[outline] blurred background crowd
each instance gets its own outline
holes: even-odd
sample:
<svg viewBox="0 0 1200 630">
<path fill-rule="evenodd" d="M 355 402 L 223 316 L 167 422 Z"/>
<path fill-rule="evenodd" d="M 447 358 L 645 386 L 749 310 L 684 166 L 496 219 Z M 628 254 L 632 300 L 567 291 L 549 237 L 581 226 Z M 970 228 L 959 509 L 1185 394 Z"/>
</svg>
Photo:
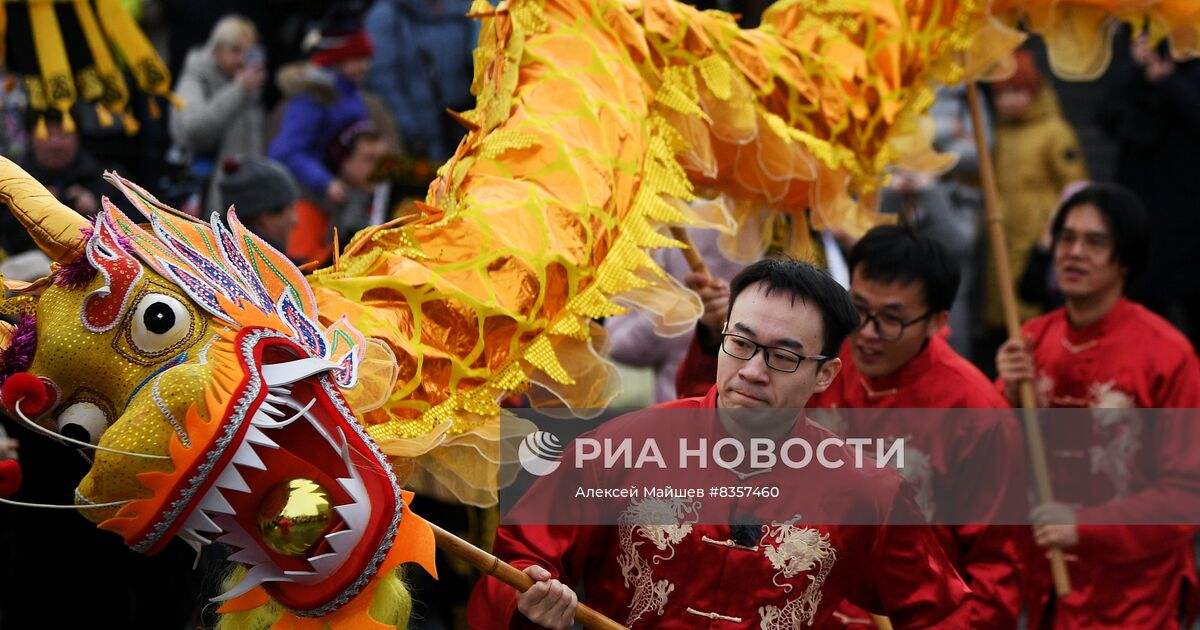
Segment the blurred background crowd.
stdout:
<svg viewBox="0 0 1200 630">
<path fill-rule="evenodd" d="M 22 86 L 7 70 L 0 95 L 0 153 L 18 162 L 65 204 L 83 214 L 94 213 L 111 189 L 100 177 L 105 169 L 116 170 L 172 206 L 199 217 L 235 205 L 240 220 L 299 263 L 327 263 L 356 231 L 408 215 L 465 132 L 449 112 L 471 109 L 472 54 L 480 25 L 467 16 L 471 0 L 381 0 L 337 3 L 309 0 L 125 0 L 171 70 L 174 91 L 187 105 L 154 116 L 143 98 L 133 102 L 139 130 L 101 124 L 94 112 L 77 106 L 71 126 L 52 115 L 32 116 Z M 1196 342 L 1200 337 L 1200 250 L 1191 245 L 1200 230 L 1200 178 L 1189 172 L 1200 146 L 1200 61 L 1174 63 L 1165 53 L 1127 35 L 1115 42 L 1116 57 L 1105 74 L 1091 83 L 1064 83 L 1051 75 L 1037 39 L 1018 52 L 1014 76 L 986 87 L 990 139 L 1023 319 L 1060 305 L 1050 273 L 1050 221 L 1060 201 L 1087 181 L 1117 181 L 1140 195 L 1152 218 L 1151 263 L 1130 296 L 1167 317 Z M 1005 338 L 997 278 L 990 271 L 976 152 L 964 90 L 948 87 L 933 106 L 938 148 L 962 156 L 953 170 L 939 177 L 901 171 L 892 175 L 882 208 L 942 242 L 960 260 L 964 283 L 951 315 L 950 340 L 956 350 L 993 376 L 995 350 Z M 164 619 L 154 607 L 191 609 L 189 623 L 199 623 L 208 609 L 194 594 L 215 588 L 200 573 L 176 572 L 187 554 L 141 559 L 79 517 L 39 513 L 47 540 L 86 540 L 98 556 L 81 562 L 140 563 L 128 575 L 145 583 L 118 589 L 141 602 L 107 602 L 138 611 L 129 618 Z M 649 325 L 632 317 L 610 322 L 613 357 L 627 364 L 625 406 L 675 399 L 674 374 L 689 339 L 646 344 Z M 450 567 L 437 587 L 418 588 L 415 627 L 463 627 L 462 606 L 470 589 L 466 567 Z M 6 211 L 0 214 L 0 268 L 7 279 L 36 278 L 49 266 Z M 45 453 L 22 452 L 23 461 L 57 467 L 43 475 L 29 469 L 26 478 L 60 482 L 65 493 L 82 474 L 83 462 L 49 444 Z M 6 576 L 35 581 L 80 568 L 52 566 L 43 578 L 23 554 L 27 538 L 0 539 Z M 487 511 L 451 510 L 443 516 L 424 508 L 430 519 L 478 536 L 490 530 Z M 716 0 L 694 4 L 734 12 L 745 26 L 754 26 L 767 1 Z M 716 274 L 728 278 L 740 267 L 717 254 L 713 236 L 694 236 Z M 19 628 L 28 603 L 0 596 L 0 625 Z M 831 265 L 852 239 L 841 233 L 823 238 Z M 688 268 L 678 252 L 658 253 L 664 266 L 682 279 Z M 80 610 L 97 603 L 82 592 Z"/>
</svg>

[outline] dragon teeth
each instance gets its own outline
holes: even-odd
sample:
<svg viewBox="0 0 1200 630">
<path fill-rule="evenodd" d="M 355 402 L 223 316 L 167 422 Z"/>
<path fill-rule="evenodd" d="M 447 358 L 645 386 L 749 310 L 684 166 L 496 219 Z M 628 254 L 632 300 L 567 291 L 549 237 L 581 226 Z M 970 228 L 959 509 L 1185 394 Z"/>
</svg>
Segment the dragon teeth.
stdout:
<svg viewBox="0 0 1200 630">
<path fill-rule="evenodd" d="M 191 527 L 182 529 L 178 537 L 191 546 L 198 552 L 202 546 L 212 543 L 207 538 L 201 535 Z"/>
<path fill-rule="evenodd" d="M 316 374 L 338 370 L 339 366 L 335 363 L 322 358 L 310 357 L 282 363 L 264 365 L 261 370 L 262 378 L 269 387 L 273 387 L 290 384 Z"/>
<path fill-rule="evenodd" d="M 219 491 L 215 490 L 209 490 L 199 504 L 199 508 L 207 512 L 214 513 L 234 515 L 236 511 Z"/>
<path fill-rule="evenodd" d="M 265 552 L 256 544 L 252 544 L 230 555 L 229 560 L 249 565 L 258 565 L 269 562 L 269 558 Z"/>
<path fill-rule="evenodd" d="M 207 513 L 202 509 L 193 510 L 186 523 L 185 528 L 196 534 L 203 532 L 214 534 L 224 533 L 224 529 L 217 525 Z M 205 540 L 205 545 L 211 541 Z"/>
<path fill-rule="evenodd" d="M 217 542 L 228 545 L 235 546 L 241 549 L 245 549 L 258 546 L 256 542 L 230 517 L 218 517 L 218 520 L 228 519 L 231 523 L 226 529 L 227 533 L 217 538 Z"/>
<path fill-rule="evenodd" d="M 255 587 L 267 581 L 294 581 L 294 579 L 284 576 L 272 565 L 260 564 L 251 567 L 244 578 L 228 591 L 210 600 L 214 602 L 221 602 L 233 599 L 248 592 Z"/>
<path fill-rule="evenodd" d="M 320 581 L 324 576 L 314 571 L 300 571 L 284 570 L 283 575 L 285 580 L 305 584 L 310 584 Z"/>
<path fill-rule="evenodd" d="M 199 551 L 201 547 L 211 544 L 210 540 L 191 529 L 187 529 L 181 533 L 180 538 L 181 538 L 196 550 Z"/>
<path fill-rule="evenodd" d="M 239 465 L 246 466 L 260 470 L 266 470 L 267 468 L 255 451 L 252 445 L 249 435 L 249 431 L 254 429 L 254 427 L 248 427 L 247 441 L 245 441 L 239 446 L 232 459 L 232 463 Z"/>
<path fill-rule="evenodd" d="M 218 488 L 226 489 L 248 494 L 251 490 L 249 486 L 235 466 L 227 465 L 218 477 L 215 483 Z"/>
<path fill-rule="evenodd" d="M 274 449 L 280 446 L 268 437 L 262 430 L 254 426 L 249 426 L 245 435 L 245 440 L 250 443 Z"/>
<path fill-rule="evenodd" d="M 251 417 L 251 425 L 256 427 L 269 428 L 267 429 L 276 428 L 279 423 L 268 414 L 261 409 L 258 409 Z"/>
<path fill-rule="evenodd" d="M 343 519 L 351 530 L 360 530 L 366 523 L 368 514 L 368 510 L 361 504 L 356 503 L 354 504 L 341 505 L 334 508 Z"/>
<path fill-rule="evenodd" d="M 316 573 L 322 576 L 327 576 L 330 574 L 344 563 L 344 557 L 341 553 L 332 552 L 309 558 L 308 561 Z"/>
<path fill-rule="evenodd" d="M 334 551 L 339 554 L 344 554 L 349 552 L 357 542 L 358 538 L 355 531 L 349 530 L 342 530 L 324 536 Z"/>
</svg>

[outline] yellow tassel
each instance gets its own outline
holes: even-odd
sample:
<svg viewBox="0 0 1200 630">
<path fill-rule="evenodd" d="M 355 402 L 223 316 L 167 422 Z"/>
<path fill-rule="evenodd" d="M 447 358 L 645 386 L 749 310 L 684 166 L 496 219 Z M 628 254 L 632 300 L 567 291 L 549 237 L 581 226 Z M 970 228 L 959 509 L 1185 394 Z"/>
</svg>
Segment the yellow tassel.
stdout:
<svg viewBox="0 0 1200 630">
<path fill-rule="evenodd" d="M 44 115 L 39 115 L 35 128 L 35 137 L 39 140 L 45 140 L 49 137 Z"/>
<path fill-rule="evenodd" d="M 70 114 L 68 109 L 62 109 L 62 128 L 65 133 L 73 133 L 77 130 L 73 118 Z"/>
<path fill-rule="evenodd" d="M 157 99 L 153 96 L 148 96 L 148 108 L 151 118 L 156 120 L 160 118 L 161 114 L 160 109 L 157 103 Z"/>
<path fill-rule="evenodd" d="M 29 4 L 29 20 L 35 46 L 36 55 L 42 78 L 46 86 L 46 96 L 49 106 L 61 110 L 67 109 L 74 103 L 76 95 L 74 82 L 53 2 L 36 2 Z"/>
<path fill-rule="evenodd" d="M 113 111 L 123 111 L 128 103 L 128 91 L 121 73 L 114 60 L 110 49 L 91 6 L 90 0 L 74 0 L 76 15 L 92 56 L 96 71 L 106 86 L 103 97 L 107 106 Z"/>
<path fill-rule="evenodd" d="M 126 111 L 122 116 L 123 125 L 127 136 L 133 136 L 137 134 L 140 129 L 140 125 L 134 116 Z"/>
<path fill-rule="evenodd" d="M 173 107 L 177 110 L 181 110 L 185 107 L 185 103 L 184 99 L 183 99 L 172 92 L 167 92 L 163 97 L 169 101 Z"/>
<path fill-rule="evenodd" d="M 169 92 L 171 81 L 169 72 L 159 57 L 148 39 L 118 0 L 95 0 L 95 13 L 100 23 L 101 28 L 109 41 L 125 60 L 143 91 L 152 94 L 162 95 Z"/>
<path fill-rule="evenodd" d="M 99 123 L 104 127 L 109 127 L 113 125 L 114 121 L 113 117 L 109 110 L 101 104 L 96 104 L 95 109 Z"/>
</svg>

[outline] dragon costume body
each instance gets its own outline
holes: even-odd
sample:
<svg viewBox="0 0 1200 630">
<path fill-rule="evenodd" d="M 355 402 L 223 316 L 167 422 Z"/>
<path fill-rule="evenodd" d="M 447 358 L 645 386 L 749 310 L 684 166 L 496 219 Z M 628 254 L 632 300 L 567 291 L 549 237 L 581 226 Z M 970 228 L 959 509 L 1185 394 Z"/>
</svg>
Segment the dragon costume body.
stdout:
<svg viewBox="0 0 1200 630">
<path fill-rule="evenodd" d="M 526 391 L 536 406 L 602 408 L 616 392 L 614 368 L 603 359 L 594 320 L 640 308 L 668 335 L 688 332 L 702 309 L 698 298 L 661 272 L 645 249 L 680 246 L 663 228 L 687 223 L 726 231 L 731 252 L 757 256 L 782 217 L 795 222 L 788 250 L 804 253 L 810 226 L 864 229 L 876 221 L 872 196 L 890 164 L 935 170 L 949 163 L 929 148 L 932 128 L 921 119 L 938 84 L 980 76 L 1022 39 L 998 21 L 985 0 L 791 0 L 771 7 L 758 30 L 740 30 L 730 16 L 663 0 L 513 0 L 496 7 L 479 0 L 472 11 L 484 22 L 476 60 L 476 108 L 459 116 L 470 132 L 440 171 L 416 220 L 359 233 L 334 265 L 306 278 L 284 257 L 240 225 L 234 211 L 206 222 L 176 213 L 130 181 L 108 175 L 145 221 L 132 222 L 107 199 L 91 222 L 68 210 L 12 163 L 0 159 L 0 196 L 55 264 L 52 275 L 32 284 L 8 282 L 3 311 L 23 316 L 17 326 L 0 325 L 0 390 L 7 412 L 59 437 L 95 449 L 92 467 L 74 498 L 82 513 L 141 553 L 153 553 L 175 537 L 195 547 L 222 542 L 242 568 L 222 598 L 229 625 L 365 627 L 406 623 L 406 592 L 395 571 L 402 562 L 418 562 L 433 572 L 431 528 L 410 510 L 404 480 L 417 469 L 467 504 L 494 504 L 507 444 L 498 399 L 510 391 Z M 1008 0 L 1006 12 L 1031 15 L 1031 3 Z M 1193 32 L 1176 24 L 1165 30 L 1182 38 Z"/>
</svg>

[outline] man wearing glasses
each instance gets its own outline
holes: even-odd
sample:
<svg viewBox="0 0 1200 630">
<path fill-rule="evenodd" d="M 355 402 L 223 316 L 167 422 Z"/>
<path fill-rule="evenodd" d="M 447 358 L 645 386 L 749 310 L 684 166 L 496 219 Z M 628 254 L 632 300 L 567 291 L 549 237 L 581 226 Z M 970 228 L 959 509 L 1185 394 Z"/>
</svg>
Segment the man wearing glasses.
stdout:
<svg viewBox="0 0 1200 630">
<path fill-rule="evenodd" d="M 811 414 L 830 429 L 849 438 L 903 439 L 907 457 L 901 472 L 913 487 L 918 506 L 933 526 L 945 550 L 974 592 L 966 613 L 970 628 L 1016 628 L 1021 605 L 1020 574 L 1024 539 L 1011 527 L 987 526 L 998 521 L 1016 522 L 1025 517 L 1024 449 L 1019 425 L 1008 413 L 959 411 L 936 413 L 931 409 L 1008 408 L 1008 403 L 982 373 L 950 348 L 944 333 L 960 278 L 950 254 L 936 241 L 899 226 L 880 226 L 869 231 L 851 251 L 846 262 L 851 272 L 850 300 L 858 314 L 859 324 L 841 348 L 841 372 L 829 387 L 809 398 L 808 408 L 835 408 L 847 411 Z M 704 330 L 700 329 L 682 374 L 701 375 L 707 364 L 711 380 L 713 358 L 701 359 Z M 720 351 L 742 358 L 754 350 L 727 329 Z M 838 617 L 849 627 L 870 626 L 869 615 L 851 606 L 843 606 Z"/>
<path fill-rule="evenodd" d="M 860 327 L 850 335 L 842 352 L 848 355 L 839 378 L 828 389 L 814 396 L 809 406 L 850 410 L 829 416 L 832 430 L 850 437 L 904 438 L 912 462 L 900 471 L 914 487 L 919 506 L 933 525 L 947 552 L 976 595 L 969 604 L 969 625 L 973 628 L 1016 629 L 1021 605 L 1020 579 L 1024 537 L 1012 527 L 990 525 L 996 521 L 1016 522 L 1026 515 L 1023 441 L 1019 425 L 1008 413 L 960 411 L 964 409 L 1008 408 L 1008 404 L 984 375 L 949 346 L 945 329 L 960 277 L 949 253 L 936 241 L 899 226 L 880 226 L 868 232 L 852 249 L 846 262 L 851 271 L 850 298 L 860 317 Z M 867 616 L 843 610 L 853 622 Z M 931 409 L 961 409 L 953 412 L 935 413 Z M 871 409 L 905 410 L 877 413 Z"/>
<path fill-rule="evenodd" d="M 578 601 L 572 588 L 582 579 L 590 606 L 631 628 L 825 628 L 832 624 L 839 603 L 846 599 L 890 618 L 894 628 L 927 628 L 958 615 L 970 593 L 913 503 L 910 489 L 892 469 L 869 466 L 747 468 L 718 465 L 693 474 L 697 483 L 744 487 L 778 486 L 784 489 L 777 500 L 753 498 L 722 502 L 708 496 L 684 507 L 691 518 L 671 525 L 658 510 L 654 523 L 505 525 L 496 532 L 495 553 L 537 581 L 521 595 L 490 577 L 482 579 L 472 596 L 467 619 L 473 628 L 538 627 L 568 629 Z M 703 436 L 740 442 L 801 440 L 814 444 L 837 437 L 805 417 L 803 409 L 811 396 L 828 388 L 842 366 L 837 351 L 858 320 L 844 290 L 826 274 L 804 263 L 765 259 L 747 267 L 731 281 L 725 351 L 718 359 L 716 382 L 704 396 L 680 400 L 613 420 L 586 435 L 601 440 L 648 434 L 668 436 L 670 442 Z M 565 484 L 553 475 L 540 478 L 522 500 L 544 501 L 557 511 L 570 508 L 560 497 Z M 610 480 L 620 473 L 598 468 L 584 471 L 584 478 Z M 854 461 L 853 450 L 847 446 L 838 451 L 844 462 Z"/>
</svg>

